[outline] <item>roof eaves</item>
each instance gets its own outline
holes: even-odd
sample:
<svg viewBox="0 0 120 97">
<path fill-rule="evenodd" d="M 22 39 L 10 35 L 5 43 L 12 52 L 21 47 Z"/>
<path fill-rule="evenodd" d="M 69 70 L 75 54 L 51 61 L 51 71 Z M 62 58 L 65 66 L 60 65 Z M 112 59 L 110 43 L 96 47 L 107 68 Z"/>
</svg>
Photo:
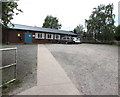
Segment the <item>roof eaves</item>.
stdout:
<svg viewBox="0 0 120 97">
<path fill-rule="evenodd" d="M 64 34 L 71 35 L 78 35 L 76 34 L 68 31 L 60 30 L 59 30 L 47 28 L 36 27 L 28 26 L 24 25 L 14 24 L 14 28 L 10 27 L 9 29 L 13 29 L 22 30 L 35 31 L 45 32 L 52 33 Z"/>
</svg>

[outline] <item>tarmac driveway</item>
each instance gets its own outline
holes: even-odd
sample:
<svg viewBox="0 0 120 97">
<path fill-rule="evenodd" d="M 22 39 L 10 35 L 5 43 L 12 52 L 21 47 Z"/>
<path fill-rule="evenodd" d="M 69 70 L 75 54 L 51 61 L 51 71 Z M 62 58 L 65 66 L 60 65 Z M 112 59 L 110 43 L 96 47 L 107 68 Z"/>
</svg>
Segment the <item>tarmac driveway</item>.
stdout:
<svg viewBox="0 0 120 97">
<path fill-rule="evenodd" d="M 67 74 L 76 86 L 80 92 L 81 92 L 86 95 L 117 95 L 118 93 L 118 47 L 116 46 L 107 45 L 87 44 L 68 45 L 61 44 L 46 44 L 45 46 L 49 49 L 58 62 L 59 62 L 66 72 Z"/>
</svg>

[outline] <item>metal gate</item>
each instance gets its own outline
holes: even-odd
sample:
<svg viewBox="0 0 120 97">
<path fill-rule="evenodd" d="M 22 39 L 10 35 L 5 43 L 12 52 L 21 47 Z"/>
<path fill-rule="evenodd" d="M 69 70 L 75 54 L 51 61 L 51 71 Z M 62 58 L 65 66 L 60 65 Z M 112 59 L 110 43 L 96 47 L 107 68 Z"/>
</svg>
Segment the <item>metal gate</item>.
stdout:
<svg viewBox="0 0 120 97">
<path fill-rule="evenodd" d="M 27 43 L 32 43 L 32 33 L 30 33 L 26 32 L 24 36 L 24 42 Z"/>
<path fill-rule="evenodd" d="M 7 51 L 12 52 L 13 50 L 14 54 L 13 53 L 14 57 L 13 56 L 14 60 L 13 58 L 14 61 L 15 62 L 3 65 L 4 62 L 2 62 L 2 66 L 0 66 L 0 70 L 2 71 L 2 84 L 0 86 L 1 87 L 10 83 L 16 80 L 16 71 L 17 57 L 17 47 L 13 47 L 15 48 L 4 48 L 0 49 L 0 50 L 2 53 L 3 54 L 5 52 L 9 52 Z M 8 71 L 9 68 L 10 70 L 11 67 L 15 67 L 12 69 L 15 71 L 11 71 L 9 70 L 11 72 L 13 72 L 13 78 L 8 79 L 10 80 L 5 81 L 3 78 L 3 76 L 8 76 L 6 74 L 8 73 L 3 74 L 4 70 L 7 70 L 4 72 Z M 6 60 L 8 60 L 13 57 L 9 55 L 10 58 Z M 4 57 L 7 58 L 8 54 L 7 56 Z M 8 77 L 10 74 L 9 72 L 9 74 Z M 2 57 L 3 57 L 3 56 L 2 55 Z M 3 61 L 3 60 L 2 59 L 2 61 Z"/>
</svg>

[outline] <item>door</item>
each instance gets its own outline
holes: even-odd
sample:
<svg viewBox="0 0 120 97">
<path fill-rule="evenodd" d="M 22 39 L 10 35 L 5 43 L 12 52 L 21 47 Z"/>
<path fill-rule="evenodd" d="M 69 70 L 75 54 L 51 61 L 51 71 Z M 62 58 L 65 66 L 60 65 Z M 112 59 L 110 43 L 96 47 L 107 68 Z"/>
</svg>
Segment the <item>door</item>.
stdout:
<svg viewBox="0 0 120 97">
<path fill-rule="evenodd" d="M 32 43 L 32 33 L 28 33 L 28 32 L 24 34 L 24 42 L 27 43 Z"/>
</svg>

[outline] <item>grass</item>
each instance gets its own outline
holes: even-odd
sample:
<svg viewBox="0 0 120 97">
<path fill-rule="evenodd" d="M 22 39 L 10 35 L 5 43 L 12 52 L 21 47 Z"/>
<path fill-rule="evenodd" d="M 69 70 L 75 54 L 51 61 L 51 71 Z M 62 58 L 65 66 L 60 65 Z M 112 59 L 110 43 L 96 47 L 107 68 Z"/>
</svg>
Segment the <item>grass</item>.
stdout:
<svg viewBox="0 0 120 97">
<path fill-rule="evenodd" d="M 2 94 L 4 95 L 8 95 L 9 91 L 10 93 L 11 88 L 14 89 L 15 89 L 20 86 L 20 82 L 21 84 L 20 80 L 15 80 L 15 81 L 5 85 L 3 85 L 2 90 Z"/>
<path fill-rule="evenodd" d="M 111 44 L 114 46 L 120 46 L 120 44 Z"/>
<path fill-rule="evenodd" d="M 15 84 L 19 84 L 21 82 L 18 80 L 14 80 L 16 81 L 10 82 L 12 83 L 4 84 L 5 83 L 9 81 L 4 81 L 3 83 L 3 88 L 2 86 L 3 89 L 8 88 L 13 85 Z"/>
</svg>

